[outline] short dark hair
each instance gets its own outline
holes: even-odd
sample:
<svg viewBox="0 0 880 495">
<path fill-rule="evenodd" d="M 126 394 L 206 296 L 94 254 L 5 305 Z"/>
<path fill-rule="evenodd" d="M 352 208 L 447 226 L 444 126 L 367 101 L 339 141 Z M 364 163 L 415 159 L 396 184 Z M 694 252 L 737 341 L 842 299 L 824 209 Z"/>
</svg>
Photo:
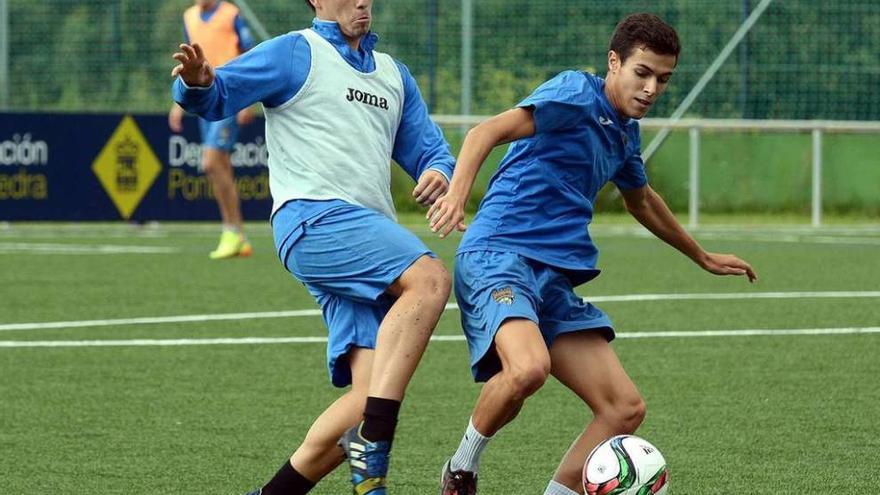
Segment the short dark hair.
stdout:
<svg viewBox="0 0 880 495">
<path fill-rule="evenodd" d="M 618 23 L 610 41 L 609 49 L 617 52 L 622 64 L 631 54 L 636 47 L 645 47 L 660 55 L 674 55 L 678 59 L 681 47 L 679 38 L 675 30 L 658 16 L 648 13 L 636 13 L 628 16 Z"/>
<path fill-rule="evenodd" d="M 305 0 L 305 3 L 314 11 L 315 11 L 315 7 L 314 6 L 311 2 L 310 0 Z"/>
</svg>

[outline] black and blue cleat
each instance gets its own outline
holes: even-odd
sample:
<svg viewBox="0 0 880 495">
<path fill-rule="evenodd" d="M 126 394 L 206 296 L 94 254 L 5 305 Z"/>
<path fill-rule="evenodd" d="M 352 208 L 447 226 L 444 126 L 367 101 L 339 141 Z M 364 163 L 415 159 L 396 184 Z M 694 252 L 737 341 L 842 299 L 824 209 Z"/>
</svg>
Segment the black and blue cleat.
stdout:
<svg viewBox="0 0 880 495">
<path fill-rule="evenodd" d="M 387 441 L 370 442 L 362 437 L 360 433 L 360 424 L 348 430 L 342 437 L 339 442 L 344 451 L 349 463 L 354 495 L 387 495 L 386 486 L 386 478 L 389 464 L 391 443 Z"/>
</svg>

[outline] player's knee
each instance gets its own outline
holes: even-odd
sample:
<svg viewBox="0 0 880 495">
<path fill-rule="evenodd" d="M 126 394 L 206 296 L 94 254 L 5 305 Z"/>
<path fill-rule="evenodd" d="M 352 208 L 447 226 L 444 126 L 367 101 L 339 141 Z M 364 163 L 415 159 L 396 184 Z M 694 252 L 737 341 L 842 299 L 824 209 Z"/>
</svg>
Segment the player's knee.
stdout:
<svg viewBox="0 0 880 495">
<path fill-rule="evenodd" d="M 451 289 L 452 281 L 451 276 L 441 261 L 434 258 L 426 257 L 422 257 L 411 267 L 412 273 L 407 274 L 403 288 L 405 290 L 414 290 L 427 297 L 441 301 L 445 304 L 449 297 Z"/>
<path fill-rule="evenodd" d="M 533 362 L 514 367 L 508 371 L 510 381 L 514 395 L 518 399 L 523 399 L 537 392 L 543 385 L 546 381 L 550 373 L 550 364 L 549 360 L 534 360 Z"/>
<path fill-rule="evenodd" d="M 641 395 L 636 392 L 625 397 L 621 397 L 612 404 L 605 412 L 606 421 L 612 425 L 615 431 L 621 434 L 627 434 L 635 432 L 644 420 L 646 413 L 646 405 Z"/>
<path fill-rule="evenodd" d="M 222 166 L 218 161 L 211 159 L 204 159 L 202 165 L 205 175 L 212 176 L 217 174 L 221 170 Z"/>
<path fill-rule="evenodd" d="M 448 300 L 451 291 L 452 283 L 452 277 L 441 261 L 433 258 L 429 258 L 426 263 L 427 267 L 423 282 L 427 293 L 435 295 L 437 298 L 442 299 L 444 303 Z"/>
<path fill-rule="evenodd" d="M 646 413 L 646 405 L 641 396 L 636 396 L 635 399 L 625 405 L 622 410 L 620 415 L 621 421 L 621 425 L 624 431 L 631 433 L 635 432 L 645 419 Z"/>
<path fill-rule="evenodd" d="M 202 155 L 202 169 L 206 175 L 215 175 L 224 171 L 227 165 L 223 158 L 223 154 L 217 151 L 210 150 Z"/>
</svg>

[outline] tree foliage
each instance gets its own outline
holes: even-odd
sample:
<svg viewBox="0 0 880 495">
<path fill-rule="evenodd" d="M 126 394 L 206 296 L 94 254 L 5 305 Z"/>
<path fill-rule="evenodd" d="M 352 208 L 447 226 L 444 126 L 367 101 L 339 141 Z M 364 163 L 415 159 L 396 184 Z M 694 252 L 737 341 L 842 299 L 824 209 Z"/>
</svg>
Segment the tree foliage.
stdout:
<svg viewBox="0 0 880 495">
<path fill-rule="evenodd" d="M 188 0 L 42 0 L 10 0 L 10 105 L 15 109 L 109 111 L 164 111 L 169 104 L 170 55 L 182 37 L 181 12 L 192 3 Z M 692 115 L 723 118 L 880 119 L 880 97 L 874 89 L 880 66 L 880 3 L 858 0 L 791 0 L 774 3 L 693 106 Z M 616 21 L 628 13 L 645 8 L 640 0 L 603 1 L 599 0 L 481 0 L 474 3 L 473 113 L 495 114 L 527 95 L 538 83 L 564 69 L 583 69 L 604 72 L 608 41 Z M 461 35 L 461 0 L 388 0 L 375 3 L 375 28 L 382 38 L 379 47 L 409 65 L 434 113 L 460 113 Z M 654 115 L 668 115 L 680 102 L 741 23 L 751 0 L 669 0 L 654 3 L 653 10 L 678 28 L 684 47 L 677 75 Z M 279 34 L 307 26 L 313 14 L 303 3 L 289 0 L 251 0 L 247 1 L 270 33 Z"/>
</svg>

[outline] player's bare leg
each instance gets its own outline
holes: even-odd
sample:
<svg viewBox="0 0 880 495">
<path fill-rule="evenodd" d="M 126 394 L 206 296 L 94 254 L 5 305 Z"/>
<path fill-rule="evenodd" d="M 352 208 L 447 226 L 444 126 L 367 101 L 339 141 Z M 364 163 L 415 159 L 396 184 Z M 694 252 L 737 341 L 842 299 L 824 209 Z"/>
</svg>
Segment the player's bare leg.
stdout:
<svg viewBox="0 0 880 495">
<path fill-rule="evenodd" d="M 517 318 L 506 320 L 496 334 L 494 344 L 503 369 L 486 382 L 482 389 L 466 432 L 457 450 L 444 466 L 441 477 L 441 495 L 471 495 L 477 493 L 477 473 L 481 454 L 493 435 L 517 416 L 525 400 L 542 387 L 550 372 L 550 356 L 538 326 L 531 320 Z"/>
<path fill-rule="evenodd" d="M 581 478 L 582 468 L 590 451 L 603 440 L 615 435 L 634 433 L 644 419 L 646 408 L 643 400 L 635 385 L 625 371 L 612 347 L 599 332 L 586 331 L 563 334 L 556 339 L 550 349 L 553 376 L 579 396 L 592 410 L 593 418 L 584 431 L 573 443 L 561 461 L 554 476 L 555 481 L 578 493 L 583 493 Z"/>
<path fill-rule="evenodd" d="M 237 256 L 249 256 L 253 250 L 243 233 L 243 224 L 238 193 L 232 169 L 231 158 L 228 152 L 212 148 L 206 148 L 203 153 L 203 168 L 210 183 L 221 214 L 224 229 L 217 249 L 211 253 L 211 259 L 222 259 Z"/>
<path fill-rule="evenodd" d="M 495 347 L 502 364 L 502 370 L 485 383 L 482 389 L 473 413 L 473 424 L 482 435 L 490 437 L 515 418 L 527 398 L 541 388 L 550 373 L 550 356 L 538 327 L 534 322 L 524 319 L 509 319 L 503 323 L 495 338 Z"/>
<path fill-rule="evenodd" d="M 369 396 L 402 401 L 407 386 L 426 347 L 448 300 L 451 288 L 451 278 L 441 261 L 427 256 L 422 256 L 405 271 L 386 291 L 397 298 L 380 325 L 378 333 L 374 362 L 369 390 Z"/>
<path fill-rule="evenodd" d="M 396 299 L 379 326 L 368 395 L 365 403 L 362 422 L 344 433 L 339 441 L 348 459 L 354 492 L 373 495 L 386 495 L 386 480 L 389 458 L 400 405 L 410 380 L 447 302 L 451 288 L 451 278 L 441 262 L 428 256 L 421 256 L 387 289 L 387 293 Z"/>
<path fill-rule="evenodd" d="M 359 423 L 362 417 L 368 390 L 374 351 L 369 349 L 355 348 L 349 354 L 352 376 L 352 387 L 325 410 L 314 422 L 302 443 L 292 456 L 290 462 L 297 471 L 314 482 L 319 481 L 344 461 L 344 453 L 337 443 L 345 431 Z"/>
<path fill-rule="evenodd" d="M 374 353 L 371 349 L 355 348 L 349 352 L 348 356 L 352 377 L 352 388 L 336 400 L 315 420 L 302 443 L 268 483 L 259 490 L 253 491 L 247 495 L 303 495 L 309 492 L 315 484 L 341 464 L 344 460 L 344 453 L 338 444 L 339 438 L 343 433 L 361 420 L 367 393 Z"/>
<path fill-rule="evenodd" d="M 206 148 L 203 153 L 203 169 L 210 182 L 220 211 L 223 224 L 235 227 L 240 230 L 242 226 L 242 218 L 240 210 L 239 199 L 232 169 L 231 158 L 228 152 L 211 148 Z"/>
</svg>

